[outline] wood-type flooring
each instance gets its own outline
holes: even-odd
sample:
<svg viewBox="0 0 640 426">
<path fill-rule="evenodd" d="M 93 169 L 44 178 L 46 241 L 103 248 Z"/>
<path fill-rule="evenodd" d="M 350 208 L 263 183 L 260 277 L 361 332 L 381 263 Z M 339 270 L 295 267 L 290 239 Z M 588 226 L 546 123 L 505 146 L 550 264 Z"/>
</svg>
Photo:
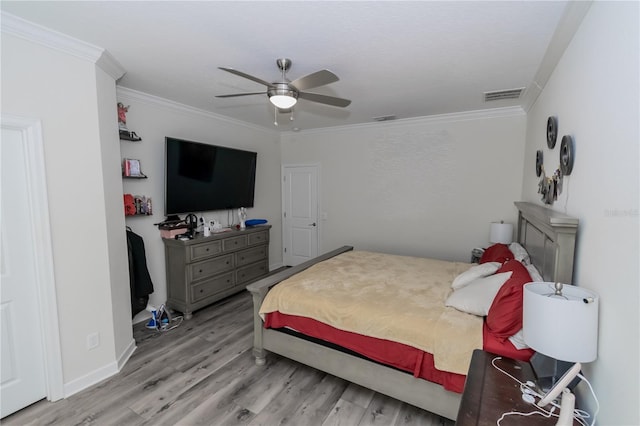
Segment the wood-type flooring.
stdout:
<svg viewBox="0 0 640 426">
<path fill-rule="evenodd" d="M 2 420 L 3 425 L 302 425 L 441 425 L 452 426 L 454 422 L 274 354 L 268 354 L 266 366 L 256 366 L 252 354 L 252 301 L 249 293 L 245 291 L 196 312 L 191 320 L 185 321 L 175 329 L 162 333 L 146 329 L 144 322 L 133 326 L 137 348 L 120 373 L 88 389 L 55 403 L 42 400 Z"/>
</svg>

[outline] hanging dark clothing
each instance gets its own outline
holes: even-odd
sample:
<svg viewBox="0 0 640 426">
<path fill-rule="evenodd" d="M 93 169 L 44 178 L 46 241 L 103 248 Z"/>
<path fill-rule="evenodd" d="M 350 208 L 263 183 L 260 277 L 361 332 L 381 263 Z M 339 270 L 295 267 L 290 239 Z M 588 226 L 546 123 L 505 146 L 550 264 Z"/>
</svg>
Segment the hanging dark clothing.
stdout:
<svg viewBox="0 0 640 426">
<path fill-rule="evenodd" d="M 142 237 L 127 229 L 127 241 L 129 265 L 132 317 L 146 308 L 149 298 L 149 294 L 154 292 L 152 281 L 147 267 L 144 243 Z"/>
</svg>

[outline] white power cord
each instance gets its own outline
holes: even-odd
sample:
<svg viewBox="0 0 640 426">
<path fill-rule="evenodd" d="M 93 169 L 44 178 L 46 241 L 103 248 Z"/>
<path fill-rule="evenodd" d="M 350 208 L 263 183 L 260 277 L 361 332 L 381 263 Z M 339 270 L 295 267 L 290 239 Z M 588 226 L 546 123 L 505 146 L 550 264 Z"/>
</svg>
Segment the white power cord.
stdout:
<svg viewBox="0 0 640 426">
<path fill-rule="evenodd" d="M 544 395 L 542 395 L 532 388 L 534 386 L 533 382 L 522 382 L 496 364 L 497 361 L 502 360 L 502 357 L 494 357 L 491 363 L 493 367 L 509 377 L 520 385 L 520 389 L 523 395 L 523 399 L 528 395 L 531 399 L 532 406 L 538 410 L 525 413 L 513 411 L 503 413 L 496 423 L 499 426 L 502 420 L 509 416 L 516 415 L 526 417 L 534 415 L 541 415 L 547 418 L 554 417 L 559 417 L 559 415 L 555 414 L 555 410 L 560 408 L 560 405 L 555 402 L 551 402 L 552 408 L 548 411 L 535 404 L 535 398 L 542 399 Z M 590 383 L 582 374 L 578 374 L 578 377 L 586 382 L 596 403 L 596 411 L 593 416 L 584 410 L 574 409 L 573 418 L 583 426 L 587 426 L 585 419 L 593 418 L 589 425 L 594 426 L 599 407 L 599 403 L 592 387 Z"/>
</svg>

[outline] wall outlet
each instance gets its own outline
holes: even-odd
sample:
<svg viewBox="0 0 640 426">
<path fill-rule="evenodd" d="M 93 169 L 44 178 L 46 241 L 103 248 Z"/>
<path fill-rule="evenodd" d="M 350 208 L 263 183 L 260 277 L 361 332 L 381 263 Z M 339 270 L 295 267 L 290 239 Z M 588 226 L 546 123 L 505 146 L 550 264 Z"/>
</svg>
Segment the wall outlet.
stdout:
<svg viewBox="0 0 640 426">
<path fill-rule="evenodd" d="M 99 346 L 100 343 L 99 338 L 99 333 L 92 333 L 88 335 L 86 341 L 88 351 L 89 350 L 93 349 Z"/>
</svg>

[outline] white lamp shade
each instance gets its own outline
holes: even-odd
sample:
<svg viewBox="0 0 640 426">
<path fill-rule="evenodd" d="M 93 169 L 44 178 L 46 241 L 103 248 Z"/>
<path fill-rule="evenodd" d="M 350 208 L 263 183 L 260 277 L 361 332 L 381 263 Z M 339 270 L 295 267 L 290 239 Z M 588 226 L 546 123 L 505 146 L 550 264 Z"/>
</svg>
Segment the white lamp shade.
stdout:
<svg viewBox="0 0 640 426">
<path fill-rule="evenodd" d="M 508 223 L 498 222 L 492 222 L 491 224 L 489 241 L 492 243 L 497 243 L 510 244 L 513 240 L 513 225 Z"/>
<path fill-rule="evenodd" d="M 563 285 L 562 290 L 563 296 L 555 296 L 555 284 L 551 282 L 535 282 L 524 285 L 523 316 L 523 332 L 525 342 L 534 350 L 557 360 L 584 363 L 593 361 L 597 358 L 598 306 L 598 297 L 596 293 L 573 285 Z"/>
</svg>

